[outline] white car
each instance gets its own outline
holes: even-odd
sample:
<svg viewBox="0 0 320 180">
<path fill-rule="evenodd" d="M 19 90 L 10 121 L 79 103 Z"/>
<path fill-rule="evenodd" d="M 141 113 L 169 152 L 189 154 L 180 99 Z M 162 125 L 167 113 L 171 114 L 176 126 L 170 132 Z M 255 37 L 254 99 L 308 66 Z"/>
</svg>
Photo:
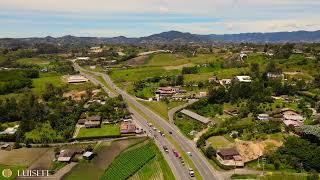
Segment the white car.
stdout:
<svg viewBox="0 0 320 180">
<path fill-rule="evenodd" d="M 187 152 L 188 155 L 191 156 L 192 156 L 191 152 Z"/>
<path fill-rule="evenodd" d="M 193 169 L 189 168 L 189 175 L 192 177 L 196 176 L 195 175 Z"/>
</svg>

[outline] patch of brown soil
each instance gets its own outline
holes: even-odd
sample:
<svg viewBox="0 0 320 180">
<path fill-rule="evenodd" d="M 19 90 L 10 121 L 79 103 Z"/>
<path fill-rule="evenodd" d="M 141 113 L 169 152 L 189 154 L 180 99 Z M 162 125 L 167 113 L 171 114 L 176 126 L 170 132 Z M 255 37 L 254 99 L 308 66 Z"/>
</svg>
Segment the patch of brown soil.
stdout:
<svg viewBox="0 0 320 180">
<path fill-rule="evenodd" d="M 148 55 L 143 55 L 145 56 L 139 56 L 131 59 L 127 61 L 126 60 L 126 65 L 136 66 L 143 65 L 149 57 Z"/>
<path fill-rule="evenodd" d="M 73 100 L 78 101 L 83 100 L 81 99 L 87 95 L 87 92 L 85 91 L 79 91 L 81 92 L 77 91 L 71 91 L 63 93 L 63 97 L 69 99 L 67 98 L 71 98 Z"/>
<path fill-rule="evenodd" d="M 241 155 L 244 162 L 247 162 L 256 159 L 267 152 L 271 150 L 272 150 L 276 149 L 282 145 L 282 142 L 277 141 L 273 140 L 257 141 L 246 141 L 236 140 L 236 146 L 239 151 L 240 155 Z"/>
</svg>

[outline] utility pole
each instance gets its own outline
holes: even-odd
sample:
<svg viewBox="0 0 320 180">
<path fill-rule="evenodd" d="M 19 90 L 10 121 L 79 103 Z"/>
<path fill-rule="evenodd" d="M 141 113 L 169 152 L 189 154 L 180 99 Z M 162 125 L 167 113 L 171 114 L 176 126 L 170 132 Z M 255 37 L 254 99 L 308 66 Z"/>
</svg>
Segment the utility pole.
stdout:
<svg viewBox="0 0 320 180">
<path fill-rule="evenodd" d="M 266 161 L 266 158 L 264 156 L 262 159 L 263 173 L 264 176 L 264 169 Z"/>
</svg>

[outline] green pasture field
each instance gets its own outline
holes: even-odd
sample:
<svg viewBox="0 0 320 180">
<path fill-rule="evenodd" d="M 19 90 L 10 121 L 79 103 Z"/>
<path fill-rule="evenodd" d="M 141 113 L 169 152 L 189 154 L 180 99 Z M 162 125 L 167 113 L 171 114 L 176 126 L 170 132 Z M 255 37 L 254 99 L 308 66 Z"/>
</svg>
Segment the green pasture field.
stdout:
<svg viewBox="0 0 320 180">
<path fill-rule="evenodd" d="M 101 128 L 84 128 L 86 127 L 81 128 L 77 137 L 77 138 L 90 137 L 100 137 L 115 136 L 119 136 L 120 134 L 120 126 L 117 124 L 113 124 L 107 125 L 103 124 L 102 123 Z"/>
<path fill-rule="evenodd" d="M 23 59 L 18 59 L 17 62 L 23 64 L 29 64 L 42 66 L 49 65 L 50 61 L 46 59 L 40 58 L 21 58 Z"/>
<path fill-rule="evenodd" d="M 34 93 L 39 94 L 45 90 L 46 86 L 46 84 L 50 83 L 54 85 L 55 86 L 61 86 L 65 83 L 62 80 L 62 76 L 60 74 L 54 73 L 40 73 L 40 77 L 32 80 L 33 81 L 32 84 L 33 86 L 32 90 Z"/>
</svg>

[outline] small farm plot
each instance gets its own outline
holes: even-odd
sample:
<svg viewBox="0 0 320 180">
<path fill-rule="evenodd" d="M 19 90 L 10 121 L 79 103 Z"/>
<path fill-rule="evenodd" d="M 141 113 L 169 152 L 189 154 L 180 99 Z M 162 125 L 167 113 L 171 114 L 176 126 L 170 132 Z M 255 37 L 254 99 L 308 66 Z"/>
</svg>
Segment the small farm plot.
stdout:
<svg viewBox="0 0 320 180">
<path fill-rule="evenodd" d="M 120 136 L 120 128 L 119 124 L 112 124 L 110 125 L 104 124 L 100 127 L 102 128 L 87 128 L 83 127 L 81 128 L 77 137 L 78 138 L 84 138 L 101 137 L 109 137 Z"/>
<path fill-rule="evenodd" d="M 103 176 L 99 179 L 106 180 L 110 180 L 108 179 L 117 180 L 121 180 L 126 179 L 134 174 L 140 169 L 147 163 L 156 156 L 156 152 L 151 142 L 136 148 L 133 148 L 120 154 L 112 163 L 105 172 Z"/>
</svg>

